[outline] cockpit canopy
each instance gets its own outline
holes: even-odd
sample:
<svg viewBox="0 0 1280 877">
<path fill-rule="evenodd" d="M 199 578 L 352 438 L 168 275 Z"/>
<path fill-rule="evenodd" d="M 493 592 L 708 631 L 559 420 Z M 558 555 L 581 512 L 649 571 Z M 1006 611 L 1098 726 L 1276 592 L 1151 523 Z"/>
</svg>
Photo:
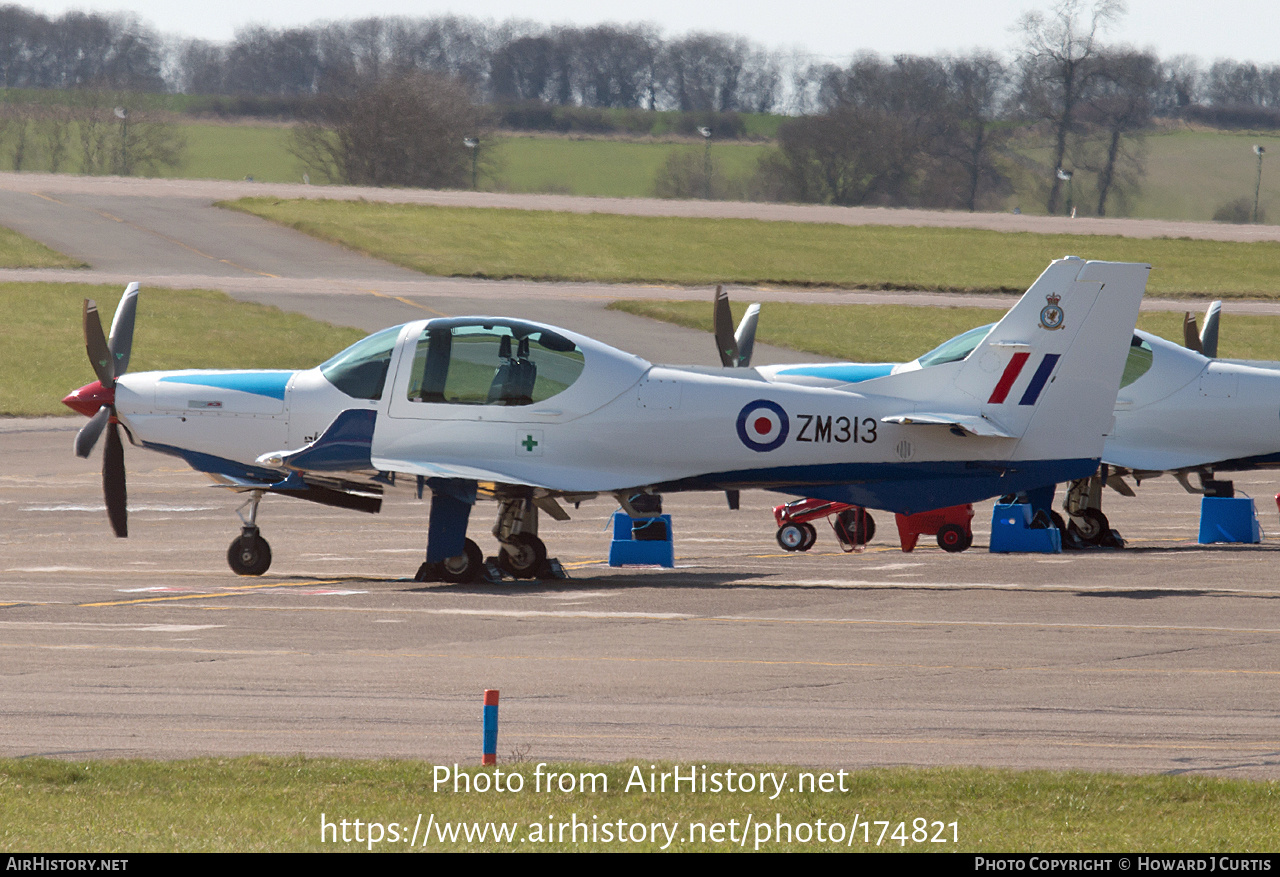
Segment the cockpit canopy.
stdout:
<svg viewBox="0 0 1280 877">
<path fill-rule="evenodd" d="M 408 386 L 408 401 L 431 403 L 516 406 L 538 403 L 562 392 L 578 379 L 584 368 L 584 354 L 572 340 L 544 327 L 513 320 L 444 319 L 429 322 L 418 337 Z"/>
<path fill-rule="evenodd" d="M 429 321 L 417 339 L 408 387 L 408 401 L 432 403 L 517 406 L 536 403 L 563 392 L 583 373 L 584 353 L 573 341 L 547 328 L 517 320 L 450 318 Z M 390 364 L 402 326 L 396 326 L 368 336 L 319 366 L 320 371 L 330 383 L 352 398 L 375 400 L 382 398 Z"/>
<path fill-rule="evenodd" d="M 402 326 L 396 326 L 378 332 L 359 341 L 320 365 L 319 370 L 328 381 L 340 390 L 353 398 L 375 400 L 381 399 L 389 364 Z"/>
</svg>

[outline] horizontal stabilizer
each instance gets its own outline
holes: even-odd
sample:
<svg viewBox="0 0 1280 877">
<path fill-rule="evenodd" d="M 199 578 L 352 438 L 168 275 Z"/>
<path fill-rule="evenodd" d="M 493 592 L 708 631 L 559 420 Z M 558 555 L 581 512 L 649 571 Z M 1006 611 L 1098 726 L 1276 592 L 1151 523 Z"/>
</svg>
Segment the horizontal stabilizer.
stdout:
<svg viewBox="0 0 1280 877">
<path fill-rule="evenodd" d="M 909 425 L 943 426 L 960 430 L 968 434 L 976 436 L 1002 438 L 1015 438 L 1019 437 L 1000 428 L 987 418 L 980 416 L 950 413 L 938 413 L 934 412 L 924 413 L 917 412 L 909 415 L 894 415 L 881 418 L 881 422 Z"/>
</svg>

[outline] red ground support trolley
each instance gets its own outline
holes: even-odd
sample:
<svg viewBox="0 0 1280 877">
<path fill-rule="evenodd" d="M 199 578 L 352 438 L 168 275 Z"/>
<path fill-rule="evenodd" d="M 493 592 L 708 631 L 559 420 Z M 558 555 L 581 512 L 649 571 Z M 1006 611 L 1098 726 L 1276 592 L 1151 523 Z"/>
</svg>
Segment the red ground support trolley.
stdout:
<svg viewBox="0 0 1280 877">
<path fill-rule="evenodd" d="M 871 540 L 875 533 L 875 523 L 871 516 L 860 506 L 817 499 L 800 499 L 774 507 L 775 519 L 779 527 L 776 537 L 779 545 L 786 551 L 808 551 L 816 542 L 817 530 L 810 522 L 825 517 L 832 527 L 843 550 L 849 552 Z"/>
<path fill-rule="evenodd" d="M 971 522 L 974 513 L 972 504 L 965 504 L 906 516 L 899 514 L 895 516 L 900 538 L 901 547 L 904 552 L 912 552 L 920 535 L 935 535 L 940 548 L 949 552 L 962 552 L 970 547 L 973 541 Z"/>
<path fill-rule="evenodd" d="M 860 506 L 817 499 L 800 499 L 773 508 L 778 528 L 776 537 L 779 545 L 786 551 L 808 551 L 816 543 L 817 531 L 811 522 L 821 518 L 828 520 L 843 550 L 849 552 L 871 540 L 875 534 L 875 522 L 867 511 Z M 962 552 L 970 547 L 973 539 L 971 527 L 973 508 L 970 503 L 906 516 L 895 515 L 903 552 L 912 552 L 920 535 L 935 535 L 940 548 L 949 552 Z"/>
</svg>

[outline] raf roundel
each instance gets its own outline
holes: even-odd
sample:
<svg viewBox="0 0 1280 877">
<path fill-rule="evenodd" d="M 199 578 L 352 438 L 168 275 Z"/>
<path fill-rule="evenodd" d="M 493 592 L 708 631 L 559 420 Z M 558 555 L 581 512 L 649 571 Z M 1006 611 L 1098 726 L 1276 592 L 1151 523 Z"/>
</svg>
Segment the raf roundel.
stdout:
<svg viewBox="0 0 1280 877">
<path fill-rule="evenodd" d="M 745 446 L 757 452 L 771 451 L 781 446 L 786 440 L 789 430 L 789 419 L 781 406 L 768 400 L 756 400 L 742 407 L 737 419 L 737 432 L 740 439 Z"/>
</svg>

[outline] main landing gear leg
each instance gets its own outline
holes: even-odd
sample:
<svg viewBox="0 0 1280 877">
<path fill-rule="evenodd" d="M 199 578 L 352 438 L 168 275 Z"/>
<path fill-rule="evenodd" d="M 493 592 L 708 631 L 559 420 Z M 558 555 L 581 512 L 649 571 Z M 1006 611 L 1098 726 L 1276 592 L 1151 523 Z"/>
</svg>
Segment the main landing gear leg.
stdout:
<svg viewBox="0 0 1280 877">
<path fill-rule="evenodd" d="M 248 576 L 260 576 L 269 569 L 272 559 L 271 549 L 267 541 L 261 537 L 256 522 L 258 506 L 265 492 L 264 490 L 253 490 L 248 500 L 236 511 L 242 522 L 241 535 L 232 542 L 227 553 L 227 559 L 231 568 L 237 575 Z M 247 505 L 249 509 L 247 520 L 242 511 Z"/>
<path fill-rule="evenodd" d="M 1111 529 L 1107 518 L 1100 508 L 1102 491 L 1110 475 L 1109 467 L 1104 463 L 1097 473 L 1087 478 L 1069 482 L 1064 508 L 1068 516 L 1067 530 L 1063 540 L 1063 547 L 1123 547 L 1124 543 L 1117 533 Z"/>
<path fill-rule="evenodd" d="M 500 500 L 498 517 L 492 532 L 501 545 L 496 563 L 503 571 L 517 579 L 550 577 L 545 569 L 547 558 L 546 546 L 538 536 L 538 510 L 531 497 Z"/>
<path fill-rule="evenodd" d="M 420 566 L 415 578 L 418 582 L 439 581 L 462 583 L 475 581 L 481 577 L 484 567 L 483 555 L 477 544 L 466 537 L 469 515 L 476 498 L 477 482 L 458 479 L 433 479 L 426 480 L 432 496 L 428 530 L 428 542 L 425 562 Z"/>
</svg>

